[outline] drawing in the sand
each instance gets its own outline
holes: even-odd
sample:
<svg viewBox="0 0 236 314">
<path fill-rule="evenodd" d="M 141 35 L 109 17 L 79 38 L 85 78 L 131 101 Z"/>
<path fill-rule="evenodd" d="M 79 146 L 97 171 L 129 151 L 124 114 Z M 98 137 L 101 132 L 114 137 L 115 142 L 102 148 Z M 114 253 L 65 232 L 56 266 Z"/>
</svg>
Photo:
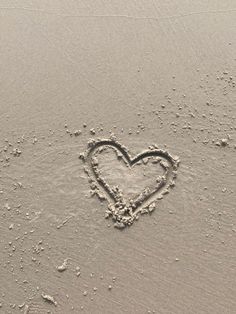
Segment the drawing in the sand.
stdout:
<svg viewBox="0 0 236 314">
<path fill-rule="evenodd" d="M 85 154 L 82 155 L 85 162 L 85 170 L 89 177 L 92 193 L 97 195 L 101 198 L 107 199 L 108 203 L 108 208 L 106 211 L 106 217 L 111 216 L 115 223 L 115 227 L 122 228 L 133 223 L 134 221 L 138 219 L 140 214 L 149 213 L 155 209 L 157 200 L 162 199 L 164 195 L 169 193 L 169 189 L 175 185 L 175 180 L 177 176 L 177 171 L 179 164 L 179 157 L 172 157 L 167 151 L 159 149 L 154 145 L 149 149 L 141 153 L 134 157 L 131 157 L 126 147 L 122 145 L 115 139 L 105 139 L 103 140 L 94 140 L 88 143 L 88 149 Z M 152 163 L 157 167 L 161 167 L 163 171 L 162 175 L 157 177 L 153 174 L 154 185 L 145 187 L 143 190 L 139 191 L 131 198 L 126 196 L 120 185 L 111 186 L 107 181 L 99 167 L 99 156 L 102 156 L 102 152 L 107 151 L 108 150 L 112 150 L 116 153 L 118 160 L 122 160 L 124 162 L 128 169 L 132 170 L 134 166 L 145 162 L 145 164 Z M 110 171 L 113 171 L 111 163 Z"/>
</svg>

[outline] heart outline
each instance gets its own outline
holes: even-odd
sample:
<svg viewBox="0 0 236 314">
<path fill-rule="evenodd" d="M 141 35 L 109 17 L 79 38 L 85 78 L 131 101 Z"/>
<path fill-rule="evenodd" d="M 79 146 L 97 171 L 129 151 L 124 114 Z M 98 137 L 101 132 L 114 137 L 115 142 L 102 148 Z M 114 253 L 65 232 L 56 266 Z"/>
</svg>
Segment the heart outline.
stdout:
<svg viewBox="0 0 236 314">
<path fill-rule="evenodd" d="M 95 141 L 95 139 L 88 144 L 88 148 L 86 156 L 84 160 L 88 165 L 85 170 L 89 177 L 91 181 L 95 180 L 98 185 L 102 190 L 106 192 L 106 197 L 105 198 L 109 201 L 116 202 L 117 191 L 115 192 L 110 187 L 102 177 L 100 174 L 98 169 L 94 163 L 93 157 L 94 157 L 96 152 L 103 147 L 107 147 L 112 148 L 116 150 L 121 153 L 124 160 L 129 166 L 131 168 L 140 161 L 148 157 L 158 157 L 165 161 L 168 161 L 169 167 L 162 178 L 164 178 L 160 183 L 154 190 L 154 191 L 146 195 L 144 195 L 140 202 L 134 206 L 135 211 L 129 209 L 129 213 L 128 217 L 124 215 L 120 214 L 121 211 L 117 213 L 112 207 L 112 203 L 108 204 L 110 214 L 115 222 L 121 222 L 125 224 L 123 225 L 128 225 L 132 224 L 134 220 L 138 218 L 140 213 L 149 212 L 144 210 L 157 200 L 163 198 L 163 195 L 169 193 L 169 188 L 175 185 L 175 180 L 177 176 L 177 170 L 180 162 L 178 157 L 174 157 L 170 155 L 167 151 L 160 149 L 155 148 L 144 151 L 140 153 L 133 157 L 129 153 L 125 146 L 124 146 L 117 141 L 113 139 L 106 139 L 100 140 Z M 138 197 L 139 198 L 143 192 L 141 192 Z"/>
</svg>

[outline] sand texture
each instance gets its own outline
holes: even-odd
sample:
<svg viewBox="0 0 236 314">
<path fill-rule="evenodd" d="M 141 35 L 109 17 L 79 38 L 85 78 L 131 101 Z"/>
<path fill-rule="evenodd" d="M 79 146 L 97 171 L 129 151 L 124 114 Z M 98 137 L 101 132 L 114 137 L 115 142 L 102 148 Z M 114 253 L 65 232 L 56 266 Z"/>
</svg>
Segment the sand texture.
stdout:
<svg viewBox="0 0 236 314">
<path fill-rule="evenodd" d="M 236 314 L 236 57 L 236 0 L 120 1 L 0 0 L 0 289 L 0 314 L 68 314 L 72 313 L 105 314 Z"/>
</svg>

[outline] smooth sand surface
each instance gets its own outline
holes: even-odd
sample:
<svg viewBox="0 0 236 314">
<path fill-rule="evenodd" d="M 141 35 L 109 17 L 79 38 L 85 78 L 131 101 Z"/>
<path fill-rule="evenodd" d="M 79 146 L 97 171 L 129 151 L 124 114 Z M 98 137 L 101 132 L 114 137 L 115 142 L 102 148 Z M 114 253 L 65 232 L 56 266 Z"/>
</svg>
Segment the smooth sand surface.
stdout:
<svg viewBox="0 0 236 314">
<path fill-rule="evenodd" d="M 0 313 L 55 314 L 79 313 L 118 314 L 122 313 L 195 314 L 236 314 L 236 177 L 236 0 L 121 1 L 9 0 L 0 0 L 0 245 Z M 141 215 L 138 220 L 121 230 L 115 228 L 111 218 L 105 219 L 108 203 L 93 194 L 81 157 L 91 139 L 109 139 L 111 135 L 127 148 L 133 157 L 156 144 L 158 148 L 180 158 L 175 188 L 156 202 L 156 207 L 151 214 Z M 130 169 L 114 156 L 100 154 L 100 169 L 110 186 L 116 185 L 128 195 L 138 195 L 157 178 L 155 170 L 142 163 Z M 162 173 L 163 169 L 157 164 L 156 171 Z"/>
</svg>

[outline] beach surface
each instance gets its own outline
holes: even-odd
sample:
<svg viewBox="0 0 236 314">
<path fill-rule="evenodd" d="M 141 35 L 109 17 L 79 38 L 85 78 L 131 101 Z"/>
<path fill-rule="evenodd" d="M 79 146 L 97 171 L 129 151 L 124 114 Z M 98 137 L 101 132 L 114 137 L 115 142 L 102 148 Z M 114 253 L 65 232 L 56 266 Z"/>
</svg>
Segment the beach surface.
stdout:
<svg viewBox="0 0 236 314">
<path fill-rule="evenodd" d="M 117 1 L 1 0 L 0 7 L 0 255 L 0 313 L 44 314 L 48 313 L 129 314 L 232 314 L 236 313 L 236 61 L 236 4 L 234 0 Z"/>
</svg>

